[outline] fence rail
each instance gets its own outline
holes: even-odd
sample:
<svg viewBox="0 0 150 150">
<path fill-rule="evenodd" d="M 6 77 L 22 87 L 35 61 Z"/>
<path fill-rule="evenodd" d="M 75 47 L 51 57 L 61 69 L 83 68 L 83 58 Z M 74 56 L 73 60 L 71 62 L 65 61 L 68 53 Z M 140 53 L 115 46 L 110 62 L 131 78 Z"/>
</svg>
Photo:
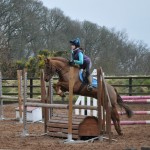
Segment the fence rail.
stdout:
<svg viewBox="0 0 150 150">
<path fill-rule="evenodd" d="M 126 90 L 122 89 L 123 90 L 118 90 L 120 91 L 119 94 L 124 95 L 150 95 L 150 82 L 149 82 L 145 84 L 139 84 L 135 83 L 135 81 L 140 80 L 149 80 L 150 78 L 150 76 L 118 76 L 106 76 L 105 79 L 109 82 L 111 80 L 126 80 L 126 84 L 112 84 L 114 83 L 110 84 L 118 89 L 125 88 L 126 88 Z M 10 92 L 9 89 L 11 88 L 15 89 L 13 91 L 18 88 L 17 83 L 17 79 L 8 79 L 4 78 L 6 79 L 2 79 L 3 83 L 2 88 L 3 86 L 3 95 L 18 95 L 17 90 L 16 90 L 16 92 Z M 36 80 L 38 82 L 39 78 L 29 78 L 27 84 L 28 82 L 28 94 L 30 98 L 33 98 L 35 96 L 40 95 L 40 81 L 37 85 L 37 83 L 35 84 Z M 134 88 L 139 88 L 142 87 L 146 87 L 148 89 L 147 92 L 135 92 Z M 6 82 L 10 83 L 8 82 L 10 81 L 14 81 L 16 84 L 13 83 L 12 85 L 6 85 Z M 56 81 L 58 78 L 55 77 L 54 80 Z M 39 92 L 38 92 L 34 89 L 39 89 Z M 122 91 L 126 91 L 127 92 L 122 92 Z"/>
</svg>

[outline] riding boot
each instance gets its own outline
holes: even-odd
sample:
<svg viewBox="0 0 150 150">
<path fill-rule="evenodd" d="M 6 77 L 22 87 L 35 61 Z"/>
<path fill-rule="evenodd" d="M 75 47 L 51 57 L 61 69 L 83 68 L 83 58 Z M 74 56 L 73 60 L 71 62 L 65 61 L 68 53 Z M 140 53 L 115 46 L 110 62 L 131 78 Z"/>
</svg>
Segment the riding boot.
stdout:
<svg viewBox="0 0 150 150">
<path fill-rule="evenodd" d="M 87 87 L 87 89 L 88 91 L 92 91 L 93 87 L 92 86 L 92 76 L 90 74 L 88 77 L 88 81 L 89 83 Z"/>
</svg>

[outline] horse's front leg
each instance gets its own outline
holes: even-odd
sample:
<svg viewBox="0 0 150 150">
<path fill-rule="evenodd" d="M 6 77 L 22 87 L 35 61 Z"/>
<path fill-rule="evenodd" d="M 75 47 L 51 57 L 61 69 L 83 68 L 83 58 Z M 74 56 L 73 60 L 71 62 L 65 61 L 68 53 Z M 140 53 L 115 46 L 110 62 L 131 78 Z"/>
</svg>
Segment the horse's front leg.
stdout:
<svg viewBox="0 0 150 150">
<path fill-rule="evenodd" d="M 61 81 L 57 82 L 57 83 L 53 85 L 53 87 L 57 94 L 61 96 L 62 97 L 66 96 L 65 95 L 65 93 L 63 92 L 67 91 L 68 87 L 69 86 L 67 82 L 59 82 Z"/>
<path fill-rule="evenodd" d="M 58 84 L 54 84 L 53 87 L 56 92 L 56 94 L 61 96 L 62 98 L 64 95 L 64 91 L 61 90 L 61 86 L 57 83 Z"/>
</svg>

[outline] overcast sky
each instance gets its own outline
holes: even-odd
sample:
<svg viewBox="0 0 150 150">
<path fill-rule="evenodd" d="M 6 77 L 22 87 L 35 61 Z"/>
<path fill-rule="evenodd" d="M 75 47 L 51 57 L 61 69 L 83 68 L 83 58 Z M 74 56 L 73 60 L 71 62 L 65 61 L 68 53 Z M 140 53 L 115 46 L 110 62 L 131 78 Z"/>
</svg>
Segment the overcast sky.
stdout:
<svg viewBox="0 0 150 150">
<path fill-rule="evenodd" d="M 101 26 L 105 26 L 109 28 L 114 28 L 118 31 L 125 31 L 128 35 L 129 39 L 134 40 L 140 40 L 147 44 L 149 48 L 150 46 L 150 0 L 41 0 L 45 6 L 51 9 L 56 7 L 61 9 L 64 13 L 64 15 L 69 16 L 71 19 L 76 20 L 83 21 L 85 20 L 90 21 L 97 24 Z"/>
</svg>

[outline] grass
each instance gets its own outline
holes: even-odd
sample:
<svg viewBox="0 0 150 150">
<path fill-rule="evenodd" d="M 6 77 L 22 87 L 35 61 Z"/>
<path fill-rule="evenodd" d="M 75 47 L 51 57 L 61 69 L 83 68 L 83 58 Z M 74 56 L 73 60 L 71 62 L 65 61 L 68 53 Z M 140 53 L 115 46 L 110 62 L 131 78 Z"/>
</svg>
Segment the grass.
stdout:
<svg viewBox="0 0 150 150">
<path fill-rule="evenodd" d="M 150 79 L 132 79 L 132 86 L 133 84 L 132 91 L 133 93 L 137 93 L 150 94 Z M 119 93 L 128 93 L 129 91 L 129 80 L 127 79 L 112 79 L 110 80 L 111 79 L 107 80 L 108 83 L 112 85 L 128 85 L 125 87 L 116 87 L 116 89 L 117 89 Z"/>
</svg>

